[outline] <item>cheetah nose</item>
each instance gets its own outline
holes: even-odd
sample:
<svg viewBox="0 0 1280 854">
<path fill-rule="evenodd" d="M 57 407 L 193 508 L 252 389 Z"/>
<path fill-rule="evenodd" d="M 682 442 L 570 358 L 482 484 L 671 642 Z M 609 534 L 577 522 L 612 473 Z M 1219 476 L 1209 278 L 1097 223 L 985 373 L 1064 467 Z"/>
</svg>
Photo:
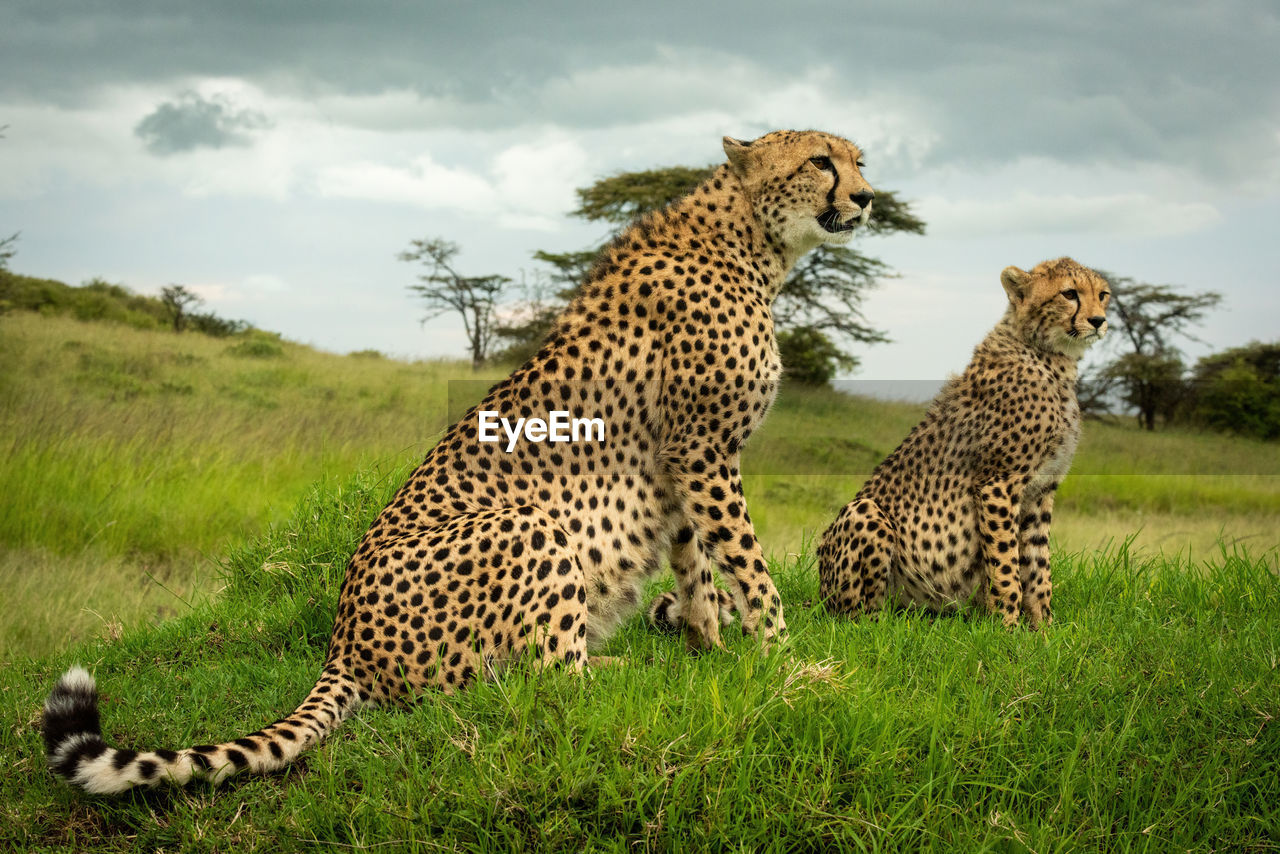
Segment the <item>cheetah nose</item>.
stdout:
<svg viewBox="0 0 1280 854">
<path fill-rule="evenodd" d="M 866 208 L 871 203 L 874 198 L 874 192 L 868 190 L 864 190 L 856 194 L 851 194 L 850 199 L 862 208 Z"/>
<path fill-rule="evenodd" d="M 1088 318 L 1088 322 L 1096 329 L 1099 329 L 1106 321 L 1105 316 L 1093 316 Z"/>
</svg>

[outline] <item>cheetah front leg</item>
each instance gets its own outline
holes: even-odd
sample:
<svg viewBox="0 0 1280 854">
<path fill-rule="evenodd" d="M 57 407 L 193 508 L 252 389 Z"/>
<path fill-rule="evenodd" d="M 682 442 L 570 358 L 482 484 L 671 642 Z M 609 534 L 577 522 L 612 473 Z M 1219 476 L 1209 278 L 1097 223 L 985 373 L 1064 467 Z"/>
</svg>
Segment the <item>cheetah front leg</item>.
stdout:
<svg viewBox="0 0 1280 854">
<path fill-rule="evenodd" d="M 685 516 L 697 539 L 706 546 L 707 558 L 734 578 L 729 591 L 742 618 L 743 631 L 766 641 L 779 637 L 786 629 L 780 597 L 770 574 L 745 505 L 737 454 L 725 455 L 720 463 L 706 463 L 703 448 L 689 447 L 687 454 L 668 456 L 667 473 L 678 494 L 684 498 Z"/>
<path fill-rule="evenodd" d="M 1018 573 L 1018 532 L 1014 526 L 1019 513 L 1018 494 L 1009 480 L 998 480 L 980 486 L 977 492 L 979 529 L 987 584 L 986 607 L 990 612 L 1000 615 L 1005 627 L 1017 625 L 1021 595 L 1021 585 Z"/>
<path fill-rule="evenodd" d="M 1022 511 L 1018 546 L 1022 603 L 1022 613 L 1031 628 L 1039 628 L 1052 622 L 1051 602 L 1052 586 L 1050 563 L 1049 537 L 1056 486 L 1056 482 L 1036 501 Z"/>
<path fill-rule="evenodd" d="M 656 626 L 672 630 L 679 628 L 683 630 L 688 648 L 697 651 L 723 647 L 720 637 L 720 626 L 731 624 L 733 603 L 725 593 L 715 586 L 711 563 L 698 541 L 692 526 L 686 525 L 678 531 L 672 545 L 670 558 L 677 585 L 676 590 L 663 594 L 656 598 L 650 609 L 650 620 Z"/>
</svg>

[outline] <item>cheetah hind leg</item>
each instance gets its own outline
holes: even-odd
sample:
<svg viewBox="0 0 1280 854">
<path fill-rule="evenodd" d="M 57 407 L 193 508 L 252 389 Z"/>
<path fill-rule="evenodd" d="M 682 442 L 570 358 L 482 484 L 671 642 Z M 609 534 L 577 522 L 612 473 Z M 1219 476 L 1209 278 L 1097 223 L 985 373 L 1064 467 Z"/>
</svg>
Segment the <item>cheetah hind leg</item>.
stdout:
<svg viewBox="0 0 1280 854">
<path fill-rule="evenodd" d="M 820 595 L 828 611 L 849 616 L 867 615 L 874 619 L 882 608 L 886 598 L 890 568 L 893 564 L 895 547 L 893 529 L 887 517 L 875 502 L 869 499 L 857 499 L 845 507 L 827 531 L 819 548 Z"/>
<path fill-rule="evenodd" d="M 517 662 L 535 669 L 553 666 L 581 670 L 587 659 L 585 583 L 581 566 L 560 526 L 540 509 L 525 507 L 489 509 L 462 515 L 429 529 L 404 534 L 358 557 L 372 569 L 343 591 L 330 657 L 376 700 L 394 700 L 430 686 L 451 693 L 478 678 L 495 676 Z"/>
</svg>

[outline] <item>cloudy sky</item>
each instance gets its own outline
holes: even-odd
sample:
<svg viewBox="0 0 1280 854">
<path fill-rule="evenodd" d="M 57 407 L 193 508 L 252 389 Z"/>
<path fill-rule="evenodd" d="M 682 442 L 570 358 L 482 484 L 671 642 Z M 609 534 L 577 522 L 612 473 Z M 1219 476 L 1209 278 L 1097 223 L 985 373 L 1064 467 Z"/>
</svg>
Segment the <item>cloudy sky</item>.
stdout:
<svg viewBox="0 0 1280 854">
<path fill-rule="evenodd" d="M 408 291 L 415 270 L 395 258 L 414 238 L 439 235 L 462 245 L 458 266 L 469 274 L 534 272 L 533 250 L 578 250 L 601 239 L 604 228 L 570 218 L 575 188 L 617 171 L 722 160 L 720 136 L 751 137 L 778 127 L 817 128 L 847 135 L 865 148 L 868 180 L 911 201 L 928 235 L 865 238 L 855 248 L 885 260 L 901 274 L 871 296 L 867 313 L 894 341 L 863 350 L 862 380 L 935 380 L 958 368 L 1002 310 L 999 270 L 1062 255 L 1142 281 L 1222 291 L 1227 298 L 1188 353 L 1278 336 L 1280 252 L 1280 7 L 1271 0 L 1161 3 L 737 2 L 348 3 L 331 0 L 276 2 L 0 0 L 0 237 L 21 230 L 14 270 L 79 283 L 96 275 L 146 293 L 177 282 L 200 292 L 215 311 L 339 353 L 368 347 L 403 356 L 464 355 L 463 333 L 446 319 L 422 328 Z"/>
</svg>

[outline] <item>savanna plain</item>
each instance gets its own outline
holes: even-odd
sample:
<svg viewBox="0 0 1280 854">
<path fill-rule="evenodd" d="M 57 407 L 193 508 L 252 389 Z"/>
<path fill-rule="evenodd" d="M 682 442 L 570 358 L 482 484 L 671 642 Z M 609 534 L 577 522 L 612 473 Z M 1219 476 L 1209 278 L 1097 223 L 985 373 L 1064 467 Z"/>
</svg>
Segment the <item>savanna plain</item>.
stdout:
<svg viewBox="0 0 1280 854">
<path fill-rule="evenodd" d="M 409 707 L 365 710 L 296 766 L 276 776 L 94 799 L 56 782 L 45 768 L 38 727 L 41 702 L 61 671 L 77 662 L 97 674 L 107 742 L 133 748 L 178 747 L 241 736 L 293 709 L 320 670 L 345 561 L 367 525 L 447 425 L 506 370 L 475 374 L 459 362 L 402 362 L 373 352 L 331 356 L 254 330 L 225 339 L 13 311 L 0 316 L 0 590 L 0 704 L 10 725 L 0 732 L 0 849 L 137 851 L 559 850 L 1266 851 L 1280 848 L 1280 445 L 1228 436 L 1090 422 L 1055 511 L 1053 626 L 1042 632 L 1008 631 L 979 615 L 937 618 L 903 611 L 860 622 L 827 616 L 818 603 L 813 540 L 923 412 L 923 406 L 853 397 L 828 388 L 788 387 L 744 456 L 746 498 L 784 599 L 790 640 L 767 651 L 730 630 L 726 650 L 695 656 L 636 617 L 601 651 L 624 661 L 582 676 L 517 670 L 453 696 L 428 694 Z"/>
</svg>

